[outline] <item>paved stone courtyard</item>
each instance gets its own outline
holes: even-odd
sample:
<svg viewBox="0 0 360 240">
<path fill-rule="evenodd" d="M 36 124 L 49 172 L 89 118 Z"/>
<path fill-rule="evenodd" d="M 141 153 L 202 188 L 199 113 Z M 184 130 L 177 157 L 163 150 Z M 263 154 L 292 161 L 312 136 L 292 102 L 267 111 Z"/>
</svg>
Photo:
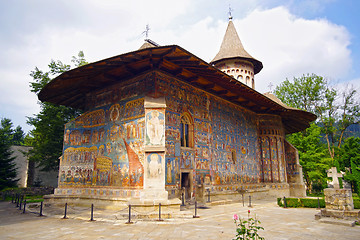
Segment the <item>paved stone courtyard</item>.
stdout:
<svg viewBox="0 0 360 240">
<path fill-rule="evenodd" d="M 254 202 L 251 208 L 240 203 L 212 206 L 208 209 L 198 209 L 199 218 L 193 218 L 194 209 L 190 209 L 176 213 L 172 213 L 172 218 L 160 222 L 153 219 L 144 220 L 134 219 L 134 224 L 124 224 L 127 220 L 124 214 L 110 210 L 104 211 L 95 210 L 94 217 L 95 221 L 90 221 L 90 209 L 78 208 L 69 206 L 68 219 L 63 219 L 63 209 L 49 208 L 44 207 L 45 217 L 39 217 L 35 214 L 28 212 L 24 214 L 14 204 L 6 202 L 0 202 L 0 239 L 162 239 L 231 239 L 235 237 L 235 226 L 232 218 L 234 213 L 246 218 L 248 209 L 257 216 L 265 230 L 260 231 L 260 235 L 268 239 L 359 239 L 360 233 L 360 226 L 351 227 L 317 222 L 313 217 L 319 210 L 302 208 L 294 209 L 279 208 L 274 200 L 267 201 L 263 200 Z"/>
</svg>

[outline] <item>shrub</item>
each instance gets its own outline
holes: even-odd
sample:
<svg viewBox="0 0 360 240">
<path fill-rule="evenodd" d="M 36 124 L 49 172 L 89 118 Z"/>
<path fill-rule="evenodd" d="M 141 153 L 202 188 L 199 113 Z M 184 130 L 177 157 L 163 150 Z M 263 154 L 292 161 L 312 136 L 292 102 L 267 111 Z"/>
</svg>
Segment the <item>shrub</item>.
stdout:
<svg viewBox="0 0 360 240">
<path fill-rule="evenodd" d="M 239 240 L 256 239 L 263 240 L 261 239 L 265 239 L 259 235 L 258 231 L 260 230 L 264 230 L 264 228 L 258 225 L 262 224 L 261 223 L 258 219 L 250 217 L 250 210 L 248 210 L 248 216 L 247 220 L 242 219 L 236 214 L 234 214 L 233 219 L 236 226 L 236 238 L 232 239 L 234 240 Z"/>
<path fill-rule="evenodd" d="M 318 199 L 312 198 L 286 198 L 286 206 L 292 208 L 304 207 L 309 208 L 317 208 L 318 206 Z M 325 206 L 325 201 L 323 198 L 319 198 L 320 206 L 322 208 L 326 207 Z M 280 207 L 282 207 L 284 206 L 282 198 L 277 198 L 277 202 Z"/>
<path fill-rule="evenodd" d="M 356 199 L 353 200 L 355 210 L 356 209 L 360 209 L 360 200 L 358 199 L 354 200 Z"/>
</svg>

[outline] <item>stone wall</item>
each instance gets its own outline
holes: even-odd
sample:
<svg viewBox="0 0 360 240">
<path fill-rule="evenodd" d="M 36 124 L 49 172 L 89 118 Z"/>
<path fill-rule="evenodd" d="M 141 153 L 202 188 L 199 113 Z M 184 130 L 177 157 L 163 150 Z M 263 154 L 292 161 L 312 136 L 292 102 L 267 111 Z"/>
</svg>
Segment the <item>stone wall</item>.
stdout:
<svg viewBox="0 0 360 240">
<path fill-rule="evenodd" d="M 32 147 L 22 146 L 11 146 L 11 151 L 13 151 L 13 152 L 12 156 L 15 157 L 14 163 L 15 161 L 16 167 L 17 177 L 19 180 L 17 183 L 18 187 L 27 187 L 28 173 L 28 160 L 26 156 L 25 155 L 31 148 Z"/>
<path fill-rule="evenodd" d="M 325 190 L 324 188 L 325 201 L 326 209 L 334 210 L 349 211 L 354 209 L 354 208 L 351 189 L 342 189 L 326 188 Z"/>
</svg>

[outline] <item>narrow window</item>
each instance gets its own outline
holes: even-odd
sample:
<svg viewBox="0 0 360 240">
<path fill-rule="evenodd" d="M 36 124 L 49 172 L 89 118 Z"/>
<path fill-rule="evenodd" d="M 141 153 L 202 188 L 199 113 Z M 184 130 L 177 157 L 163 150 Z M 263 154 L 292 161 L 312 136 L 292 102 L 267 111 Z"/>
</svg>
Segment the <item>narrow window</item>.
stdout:
<svg viewBox="0 0 360 240">
<path fill-rule="evenodd" d="M 182 115 L 181 120 L 180 132 L 181 136 L 180 135 L 181 145 L 183 147 L 193 147 L 193 128 L 192 119 L 189 113 L 186 113 Z"/>
</svg>

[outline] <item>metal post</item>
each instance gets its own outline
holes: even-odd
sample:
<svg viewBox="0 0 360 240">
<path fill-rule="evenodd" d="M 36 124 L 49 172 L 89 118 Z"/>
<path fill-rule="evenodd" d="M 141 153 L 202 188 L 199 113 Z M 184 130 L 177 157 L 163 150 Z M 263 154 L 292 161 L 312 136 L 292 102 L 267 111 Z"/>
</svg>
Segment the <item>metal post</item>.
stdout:
<svg viewBox="0 0 360 240">
<path fill-rule="evenodd" d="M 197 216 L 197 201 L 195 201 L 195 216 L 194 214 L 193 218 L 198 218 L 201 216 Z"/>
<path fill-rule="evenodd" d="M 287 207 L 286 197 L 285 196 L 283 197 L 284 203 L 284 208 L 288 208 Z"/>
<path fill-rule="evenodd" d="M 19 207 L 19 211 L 20 209 L 21 211 L 22 207 L 23 196 L 21 196 Z"/>
<path fill-rule="evenodd" d="M 16 207 L 19 207 L 19 199 L 20 201 L 19 196 L 17 193 L 16 200 Z"/>
<path fill-rule="evenodd" d="M 65 207 L 63 220 L 64 219 L 68 219 L 67 214 L 67 203 L 65 203 Z"/>
<path fill-rule="evenodd" d="M 95 205 L 91 204 L 91 216 L 90 221 L 95 221 L 93 217 L 94 206 Z"/>
<path fill-rule="evenodd" d="M 157 221 L 164 221 L 161 217 L 161 203 L 159 203 L 159 217 Z"/>
<path fill-rule="evenodd" d="M 129 204 L 129 211 L 128 222 L 125 223 L 127 224 L 132 224 L 133 222 L 131 220 L 131 204 Z"/>
<path fill-rule="evenodd" d="M 249 203 L 248 207 L 252 207 L 251 202 L 251 196 L 249 194 Z"/>
<path fill-rule="evenodd" d="M 23 208 L 23 212 L 21 213 L 25 214 L 26 209 L 25 211 L 26 207 L 26 200 L 25 198 Z"/>
<path fill-rule="evenodd" d="M 208 193 L 208 201 L 206 202 L 210 202 L 210 189 L 207 189 Z"/>
<path fill-rule="evenodd" d="M 184 198 L 184 192 L 182 192 L 182 202 L 181 206 L 185 206 L 185 201 L 184 200 L 185 196 Z"/>
<path fill-rule="evenodd" d="M 244 193 L 242 193 L 242 202 L 244 208 Z"/>
<path fill-rule="evenodd" d="M 320 206 L 319 196 L 317 199 L 318 205 L 318 209 L 322 208 Z"/>
<path fill-rule="evenodd" d="M 40 209 L 39 216 L 43 216 L 43 212 L 42 214 L 43 210 L 43 202 L 41 202 L 40 207 Z"/>
</svg>

